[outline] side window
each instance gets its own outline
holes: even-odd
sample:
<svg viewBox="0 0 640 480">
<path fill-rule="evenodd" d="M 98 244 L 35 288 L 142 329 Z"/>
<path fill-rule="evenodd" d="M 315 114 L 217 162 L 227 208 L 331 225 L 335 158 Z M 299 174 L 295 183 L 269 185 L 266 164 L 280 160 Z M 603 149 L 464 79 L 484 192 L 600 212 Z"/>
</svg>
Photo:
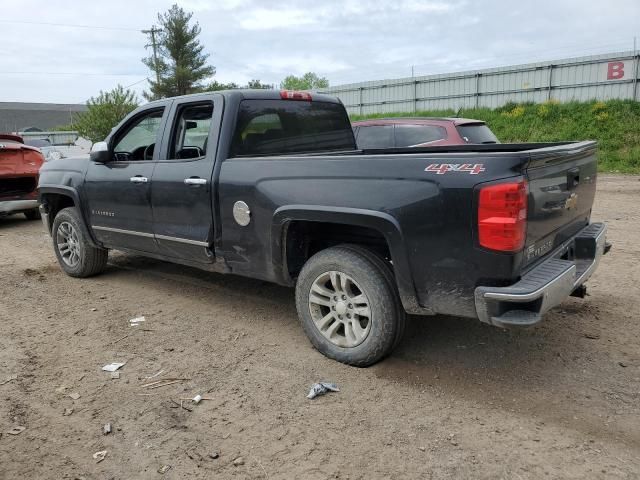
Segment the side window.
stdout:
<svg viewBox="0 0 640 480">
<path fill-rule="evenodd" d="M 200 158 L 206 155 L 209 134 L 211 125 L 213 110 L 213 104 L 209 102 L 197 104 L 183 105 L 178 111 L 171 138 L 168 158 L 179 160 Z"/>
<path fill-rule="evenodd" d="M 367 149 L 390 148 L 394 147 L 393 133 L 394 133 L 392 125 L 386 125 L 384 126 L 360 126 L 357 139 L 358 148 L 363 149 Z"/>
<path fill-rule="evenodd" d="M 131 123 L 125 131 L 114 139 L 114 160 L 119 161 L 152 160 L 164 109 L 165 108 L 149 111 L 143 114 Z"/>
<path fill-rule="evenodd" d="M 447 137 L 446 129 L 442 127 L 429 125 L 396 125 L 396 130 L 395 135 L 397 147 L 407 147 L 436 141 L 448 138 Z"/>
</svg>

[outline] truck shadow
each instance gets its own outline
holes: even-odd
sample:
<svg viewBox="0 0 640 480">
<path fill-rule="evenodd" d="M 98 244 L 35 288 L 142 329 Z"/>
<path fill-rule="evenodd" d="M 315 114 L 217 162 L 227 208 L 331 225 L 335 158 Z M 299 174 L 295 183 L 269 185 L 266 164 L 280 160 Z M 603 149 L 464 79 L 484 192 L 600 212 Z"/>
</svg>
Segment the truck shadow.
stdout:
<svg viewBox="0 0 640 480">
<path fill-rule="evenodd" d="M 36 223 L 36 221 L 38 225 L 42 225 L 41 220 L 27 220 L 23 214 L 14 214 L 16 215 L 0 216 L 0 230 L 7 228 L 11 228 L 19 226 L 23 226 L 27 224 Z"/>
<path fill-rule="evenodd" d="M 570 299 L 562 306 L 547 314 L 542 324 L 534 328 L 518 330 L 505 330 L 484 324 L 474 319 L 443 316 L 409 318 L 404 339 L 390 357 L 374 367 L 376 375 L 400 381 L 405 377 L 413 383 L 417 380 L 429 382 L 436 376 L 449 378 L 451 384 L 459 383 L 468 388 L 471 383 L 480 386 L 496 382 L 509 382 L 515 387 L 519 385 L 528 389 L 538 384 L 545 385 L 562 376 L 573 358 L 585 355 L 585 342 L 576 340 L 576 336 L 584 341 L 585 316 L 589 316 L 588 302 Z M 231 275 L 223 275 L 143 257 L 114 254 L 110 260 L 110 269 L 102 276 L 117 275 L 117 271 L 127 270 L 141 274 L 212 290 L 208 300 L 217 304 L 227 301 L 250 300 L 277 310 L 280 316 L 290 317 L 286 323 L 288 329 L 298 329 L 293 290 L 263 281 Z"/>
<path fill-rule="evenodd" d="M 348 381 L 354 377 L 377 378 L 385 381 L 378 385 L 383 390 L 399 383 L 410 388 L 427 401 L 434 395 L 469 401 L 473 405 L 488 405 L 498 410 L 516 411 L 529 417 L 554 423 L 567 422 L 586 434 L 601 427 L 602 419 L 596 412 L 611 408 L 607 390 L 622 392 L 625 379 L 619 368 L 610 360 L 607 345 L 597 340 L 604 328 L 596 317 L 597 308 L 584 301 L 569 298 L 564 304 L 547 314 L 542 325 L 526 330 L 504 330 L 483 324 L 477 320 L 443 316 L 409 318 L 405 338 L 390 357 L 364 371 L 325 360 L 307 342 L 305 346 L 327 374 Z M 192 295 L 196 289 L 207 289 L 200 297 L 213 307 L 221 305 L 250 312 L 259 309 L 261 319 L 278 319 L 278 324 L 270 327 L 280 330 L 279 335 L 292 337 L 297 342 L 306 342 L 298 323 L 292 289 L 253 279 L 207 272 L 188 267 L 145 258 L 115 254 L 111 257 L 109 269 L 99 278 L 130 281 L 144 279 L 156 288 L 173 292 L 178 289 Z M 633 438 L 632 428 L 623 423 L 611 424 L 610 434 Z M 243 320 L 239 320 L 238 328 L 244 328 Z"/>
<path fill-rule="evenodd" d="M 152 277 L 183 283 L 198 288 L 202 288 L 217 291 L 222 298 L 210 297 L 215 302 L 220 302 L 228 298 L 253 298 L 268 304 L 284 305 L 291 304 L 291 313 L 295 316 L 295 307 L 293 303 L 293 293 L 292 289 L 261 280 L 233 275 L 226 275 L 206 271 L 196 268 L 140 256 L 120 254 L 121 253 L 110 253 L 108 270 L 100 276 L 105 278 L 111 275 L 116 275 L 123 270 L 145 274 Z M 293 316 L 292 322 L 298 320 Z"/>
<path fill-rule="evenodd" d="M 475 388 L 483 390 L 495 385 L 502 389 L 506 385 L 529 392 L 538 388 L 547 388 L 557 382 L 559 387 L 573 364 L 591 353 L 584 332 L 585 317 L 589 317 L 589 308 L 587 304 L 569 299 L 565 304 L 549 312 L 540 325 L 527 329 L 504 330 L 471 319 L 443 316 L 410 318 L 404 339 L 390 359 L 377 367 L 379 376 L 400 377 L 398 370 L 406 370 L 406 376 L 412 382 L 418 381 L 432 383 L 434 379 L 444 379 L 450 385 L 466 390 Z"/>
</svg>

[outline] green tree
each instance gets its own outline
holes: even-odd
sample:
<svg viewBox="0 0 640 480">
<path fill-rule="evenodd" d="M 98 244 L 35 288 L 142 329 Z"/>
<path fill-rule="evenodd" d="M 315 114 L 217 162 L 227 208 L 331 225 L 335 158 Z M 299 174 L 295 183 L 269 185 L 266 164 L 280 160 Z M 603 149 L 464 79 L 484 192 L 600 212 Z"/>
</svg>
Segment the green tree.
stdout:
<svg viewBox="0 0 640 480">
<path fill-rule="evenodd" d="M 261 83 L 261 81 L 257 79 L 253 79 L 248 82 L 246 88 L 251 89 L 273 89 L 273 86 L 271 85 Z"/>
<path fill-rule="evenodd" d="M 218 91 L 222 90 L 245 89 L 270 89 L 274 88 L 270 85 L 261 83 L 261 80 L 253 79 L 248 82 L 246 86 L 241 86 L 234 82 L 226 83 L 222 83 L 215 80 L 211 82 L 202 89 L 205 91 Z"/>
<path fill-rule="evenodd" d="M 316 74 L 312 72 L 306 72 L 303 76 L 299 77 L 292 75 L 287 76 L 280 84 L 281 88 L 289 90 L 307 90 L 323 88 L 327 88 L 329 85 L 329 81 L 324 77 L 320 77 Z"/>
<path fill-rule="evenodd" d="M 234 82 L 226 83 L 222 83 L 215 80 L 204 87 L 202 91 L 212 91 L 231 90 L 240 88 L 239 85 Z"/>
<path fill-rule="evenodd" d="M 207 63 L 209 55 L 203 52 L 204 47 L 198 39 L 201 29 L 198 23 L 190 25 L 193 13 L 186 12 L 175 3 L 166 13 L 157 15 L 161 30 L 147 31 L 150 38 L 151 46 L 156 45 L 156 53 L 142 60 L 155 74 L 156 79 L 149 79 L 150 91 L 142 93 L 146 99 L 150 100 L 198 92 L 203 90 L 202 81 L 215 74 L 215 68 Z"/>
<path fill-rule="evenodd" d="M 79 132 L 80 136 L 95 142 L 104 140 L 110 132 L 112 128 L 118 124 L 124 117 L 138 106 L 138 99 L 134 92 L 119 85 L 115 89 L 105 92 L 101 91 L 97 97 L 92 97 L 86 102 L 88 111 L 76 114 L 72 127 Z"/>
</svg>

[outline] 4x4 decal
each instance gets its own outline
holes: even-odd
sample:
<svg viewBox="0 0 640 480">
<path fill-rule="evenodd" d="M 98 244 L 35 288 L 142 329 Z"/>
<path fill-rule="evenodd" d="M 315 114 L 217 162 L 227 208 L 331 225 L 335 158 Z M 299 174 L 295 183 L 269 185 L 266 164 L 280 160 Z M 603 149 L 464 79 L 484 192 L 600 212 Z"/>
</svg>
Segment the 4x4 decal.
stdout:
<svg viewBox="0 0 640 480">
<path fill-rule="evenodd" d="M 468 173 L 472 175 L 476 175 L 480 173 L 485 171 L 484 164 L 429 164 L 425 169 L 425 171 L 435 173 L 441 175 L 450 172 L 457 172 Z"/>
</svg>

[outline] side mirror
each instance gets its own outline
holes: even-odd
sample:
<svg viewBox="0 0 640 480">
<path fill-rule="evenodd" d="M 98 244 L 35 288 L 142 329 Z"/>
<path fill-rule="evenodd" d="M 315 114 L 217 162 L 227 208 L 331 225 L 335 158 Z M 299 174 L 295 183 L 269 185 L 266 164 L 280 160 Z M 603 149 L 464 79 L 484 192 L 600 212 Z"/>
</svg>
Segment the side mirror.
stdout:
<svg viewBox="0 0 640 480">
<path fill-rule="evenodd" d="M 109 150 L 108 144 L 105 142 L 97 142 L 93 144 L 90 153 L 90 158 L 92 162 L 104 164 L 110 162 L 112 158 L 111 152 Z"/>
</svg>

